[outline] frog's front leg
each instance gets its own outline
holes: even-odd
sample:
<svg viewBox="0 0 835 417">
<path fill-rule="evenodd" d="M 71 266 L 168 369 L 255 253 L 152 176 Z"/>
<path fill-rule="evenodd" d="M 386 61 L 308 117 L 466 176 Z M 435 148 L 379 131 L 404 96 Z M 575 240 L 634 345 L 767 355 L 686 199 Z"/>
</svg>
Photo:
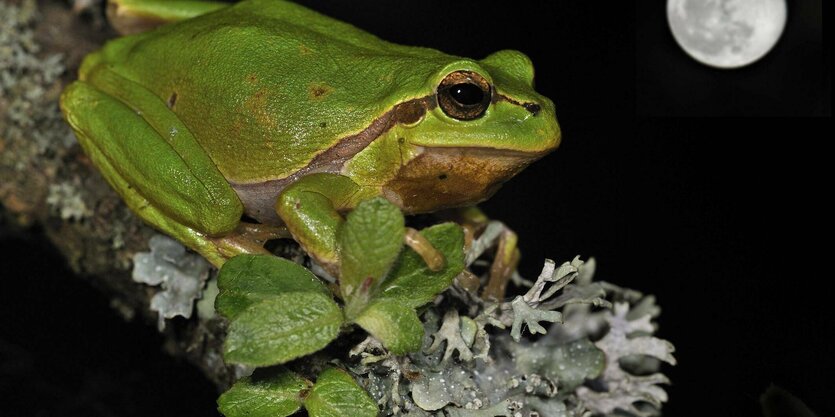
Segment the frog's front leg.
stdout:
<svg viewBox="0 0 835 417">
<path fill-rule="evenodd" d="M 362 200 L 377 194 L 373 188 L 364 188 L 355 183 L 352 179 L 344 175 L 324 173 L 306 175 L 285 188 L 277 199 L 276 210 L 294 238 L 313 258 L 333 276 L 338 276 L 339 258 L 337 243 L 337 230 L 343 219 L 340 213 L 349 210 Z M 437 270 L 443 267 L 444 263 L 443 255 L 414 230 L 407 228 L 404 243 L 417 252 L 426 262 L 430 269 Z"/>
<path fill-rule="evenodd" d="M 354 207 L 362 197 L 361 187 L 347 176 L 325 173 L 315 173 L 303 177 L 286 187 L 278 197 L 275 208 L 278 215 L 284 222 L 295 240 L 331 275 L 338 276 L 338 265 L 339 259 L 336 238 L 337 230 L 343 219 L 340 213 Z"/>
<path fill-rule="evenodd" d="M 61 105 L 82 146 L 109 183 L 123 198 L 131 209 L 147 222 L 199 252 L 217 267 L 228 258 L 242 252 L 265 252 L 257 240 L 262 234 L 247 230 L 239 225 L 243 207 L 235 192 L 187 128 L 162 100 L 148 90 L 100 65 L 84 74 L 83 80 L 76 81 L 66 89 L 61 98 Z"/>
<path fill-rule="evenodd" d="M 481 294 L 482 299 L 494 301 L 502 301 L 505 295 L 507 284 L 517 267 L 521 256 L 520 252 L 517 246 L 517 236 L 515 232 L 505 226 L 498 238 L 498 242 L 495 257 L 490 270 L 489 279 Z"/>
</svg>

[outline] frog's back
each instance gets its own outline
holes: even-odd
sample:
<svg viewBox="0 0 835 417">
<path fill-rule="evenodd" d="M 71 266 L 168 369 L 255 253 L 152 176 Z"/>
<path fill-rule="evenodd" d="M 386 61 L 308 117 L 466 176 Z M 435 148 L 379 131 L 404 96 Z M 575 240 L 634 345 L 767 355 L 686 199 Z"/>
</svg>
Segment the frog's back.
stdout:
<svg viewBox="0 0 835 417">
<path fill-rule="evenodd" d="M 117 40 L 108 44 L 98 58 L 126 77 L 148 87 L 167 104 L 189 128 L 224 175 L 232 182 L 243 184 L 287 177 L 307 166 L 313 158 L 345 137 L 360 132 L 397 103 L 431 94 L 432 87 L 427 82 L 439 69 L 458 58 L 431 49 L 401 46 L 386 42 L 354 27 L 288 2 L 272 0 L 247 0 L 223 10 L 160 28 L 154 31 Z"/>
</svg>

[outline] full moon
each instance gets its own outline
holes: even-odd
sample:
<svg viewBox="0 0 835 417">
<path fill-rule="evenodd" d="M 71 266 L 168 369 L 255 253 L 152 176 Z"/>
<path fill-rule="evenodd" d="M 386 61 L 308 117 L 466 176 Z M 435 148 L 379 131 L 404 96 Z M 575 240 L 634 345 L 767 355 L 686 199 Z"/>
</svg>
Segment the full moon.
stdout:
<svg viewBox="0 0 835 417">
<path fill-rule="evenodd" d="M 685 52 L 698 61 L 710 66 L 722 68 L 733 68 L 747 65 L 761 58 L 776 44 L 783 31 L 786 21 L 786 0 L 667 0 L 667 14 L 670 26 L 675 39 Z"/>
</svg>

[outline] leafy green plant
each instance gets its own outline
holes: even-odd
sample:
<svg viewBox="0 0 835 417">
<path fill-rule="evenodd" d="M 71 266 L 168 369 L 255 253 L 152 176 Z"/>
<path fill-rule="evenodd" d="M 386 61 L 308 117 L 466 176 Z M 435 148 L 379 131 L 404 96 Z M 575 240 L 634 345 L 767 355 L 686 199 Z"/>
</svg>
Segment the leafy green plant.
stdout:
<svg viewBox="0 0 835 417">
<path fill-rule="evenodd" d="M 444 256 L 444 266 L 436 271 L 431 270 L 416 252 L 404 246 L 404 218 L 398 208 L 382 198 L 374 198 L 360 203 L 347 217 L 337 234 L 341 263 L 340 278 L 334 292 L 312 273 L 300 265 L 279 257 L 263 255 L 240 255 L 227 262 L 218 275 L 219 292 L 215 305 L 217 311 L 230 321 L 223 354 L 227 363 L 259 367 L 280 365 L 322 349 L 355 323 L 377 339 L 393 354 L 402 354 L 418 350 L 424 337 L 424 328 L 415 309 L 432 300 L 464 269 L 463 230 L 453 222 L 435 225 L 418 232 Z M 335 369 L 324 371 L 312 387 L 299 376 L 282 370 L 242 379 L 219 399 L 220 410 L 228 416 L 259 415 L 269 409 L 269 415 L 290 415 L 304 405 L 312 416 L 349 415 L 376 415 L 376 407 L 372 401 L 373 413 L 364 413 L 363 404 L 349 386 L 356 385 L 348 374 Z M 338 412 L 349 406 L 358 408 L 350 413 Z M 341 299 L 342 305 L 333 299 L 335 295 Z"/>
<path fill-rule="evenodd" d="M 378 414 L 377 406 L 364 389 L 360 387 L 348 373 L 337 368 L 329 368 L 320 373 L 315 384 L 284 367 L 274 367 L 266 369 L 259 370 L 250 377 L 245 377 L 238 381 L 218 399 L 219 410 L 227 416 L 270 417 L 289 416 L 305 407 L 311 417 L 372 417 Z"/>
<path fill-rule="evenodd" d="M 240 256 L 228 261 L 220 271 L 215 309 L 229 321 L 223 353 L 226 362 L 257 370 L 241 379 L 218 399 L 218 409 L 228 417 L 290 416 L 303 409 L 312 417 L 370 417 L 404 412 L 465 417 L 526 414 L 573 417 L 591 414 L 652 416 L 668 398 L 661 385 L 669 382 L 659 370 L 660 362 L 675 364 L 672 344 L 654 336 L 653 318 L 660 314 L 652 296 L 592 279 L 596 263 L 575 259 L 559 264 L 547 259 L 535 282 L 517 276 L 512 284 L 527 291 L 499 302 L 483 300 L 471 286 L 459 286 L 437 298 L 467 266 L 477 263 L 485 249 L 494 245 L 505 228 L 499 221 L 490 222 L 465 250 L 463 228 L 453 223 L 438 224 L 417 232 L 405 228 L 402 213 L 382 198 L 363 201 L 346 218 L 336 235 L 341 260 L 339 281 L 328 284 L 296 262 L 273 256 Z M 403 241 L 430 243 L 445 259 L 427 254 L 426 260 Z M 357 343 L 356 334 L 332 344 L 341 336 L 364 331 L 372 336 Z M 489 269 L 474 277 L 482 284 L 489 281 Z M 525 333 L 544 335 L 536 340 L 524 339 Z M 306 357 L 330 345 L 331 349 Z"/>
</svg>

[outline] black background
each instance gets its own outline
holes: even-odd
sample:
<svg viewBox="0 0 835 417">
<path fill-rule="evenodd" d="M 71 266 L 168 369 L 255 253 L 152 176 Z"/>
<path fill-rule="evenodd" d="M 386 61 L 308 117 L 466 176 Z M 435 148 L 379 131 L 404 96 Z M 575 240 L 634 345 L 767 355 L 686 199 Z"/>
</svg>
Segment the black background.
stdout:
<svg viewBox="0 0 835 417">
<path fill-rule="evenodd" d="M 760 60 L 746 67 L 732 70 L 717 70 L 697 62 L 684 53 L 671 35 L 666 15 L 666 0 L 645 0 L 636 2 L 638 28 L 636 32 L 637 108 L 638 114 L 650 116 L 811 116 L 831 115 L 830 73 L 824 70 L 824 60 L 829 60 L 829 54 L 823 55 L 821 0 L 788 1 L 788 9 L 786 27 L 777 45 Z"/>
<path fill-rule="evenodd" d="M 513 48 L 527 53 L 535 63 L 537 89 L 555 101 L 564 137 L 563 146 L 510 181 L 484 208 L 487 213 L 517 230 L 523 254 L 521 273 L 533 278 L 546 257 L 562 262 L 577 254 L 597 257 L 599 278 L 656 295 L 662 308 L 659 336 L 676 344 L 679 366 L 664 368 L 673 381 L 665 416 L 757 416 L 757 396 L 772 382 L 802 397 L 820 416 L 826 415 L 824 387 L 814 376 L 833 369 L 822 340 L 829 332 L 824 251 L 829 235 L 822 218 L 826 157 L 820 146 L 832 129 L 813 119 L 668 119 L 647 117 L 701 109 L 695 115 L 712 113 L 707 101 L 692 107 L 668 89 L 641 96 L 642 89 L 676 77 L 652 68 L 652 62 L 688 68 L 670 84 L 686 95 L 691 88 L 685 78 L 711 76 L 677 49 L 665 26 L 662 2 L 639 2 L 637 47 L 633 3 L 626 7 L 594 2 L 541 2 L 534 5 L 430 2 L 396 5 L 381 1 L 352 4 L 313 4 L 314 8 L 398 43 L 429 46 L 478 59 L 498 49 Z M 110 308 L 105 298 L 68 273 L 60 258 L 38 241 L 0 240 L 2 287 L 0 291 L 0 409 L 16 415 L 111 416 L 181 415 L 213 416 L 215 392 L 196 370 L 163 354 L 153 324 L 124 323 Z M 723 99 L 741 96 L 743 87 L 723 80 L 707 96 L 719 114 L 736 108 L 740 103 Z M 793 35 L 789 27 L 775 54 L 749 69 L 722 74 L 742 81 L 795 52 L 779 52 Z M 773 81 L 781 92 L 812 91 L 816 87 L 794 73 Z M 821 57 L 801 47 L 809 71 L 819 71 Z M 664 46 L 661 51 L 645 52 L 649 39 Z M 782 108 L 763 103 L 758 112 L 771 114 Z"/>
</svg>

